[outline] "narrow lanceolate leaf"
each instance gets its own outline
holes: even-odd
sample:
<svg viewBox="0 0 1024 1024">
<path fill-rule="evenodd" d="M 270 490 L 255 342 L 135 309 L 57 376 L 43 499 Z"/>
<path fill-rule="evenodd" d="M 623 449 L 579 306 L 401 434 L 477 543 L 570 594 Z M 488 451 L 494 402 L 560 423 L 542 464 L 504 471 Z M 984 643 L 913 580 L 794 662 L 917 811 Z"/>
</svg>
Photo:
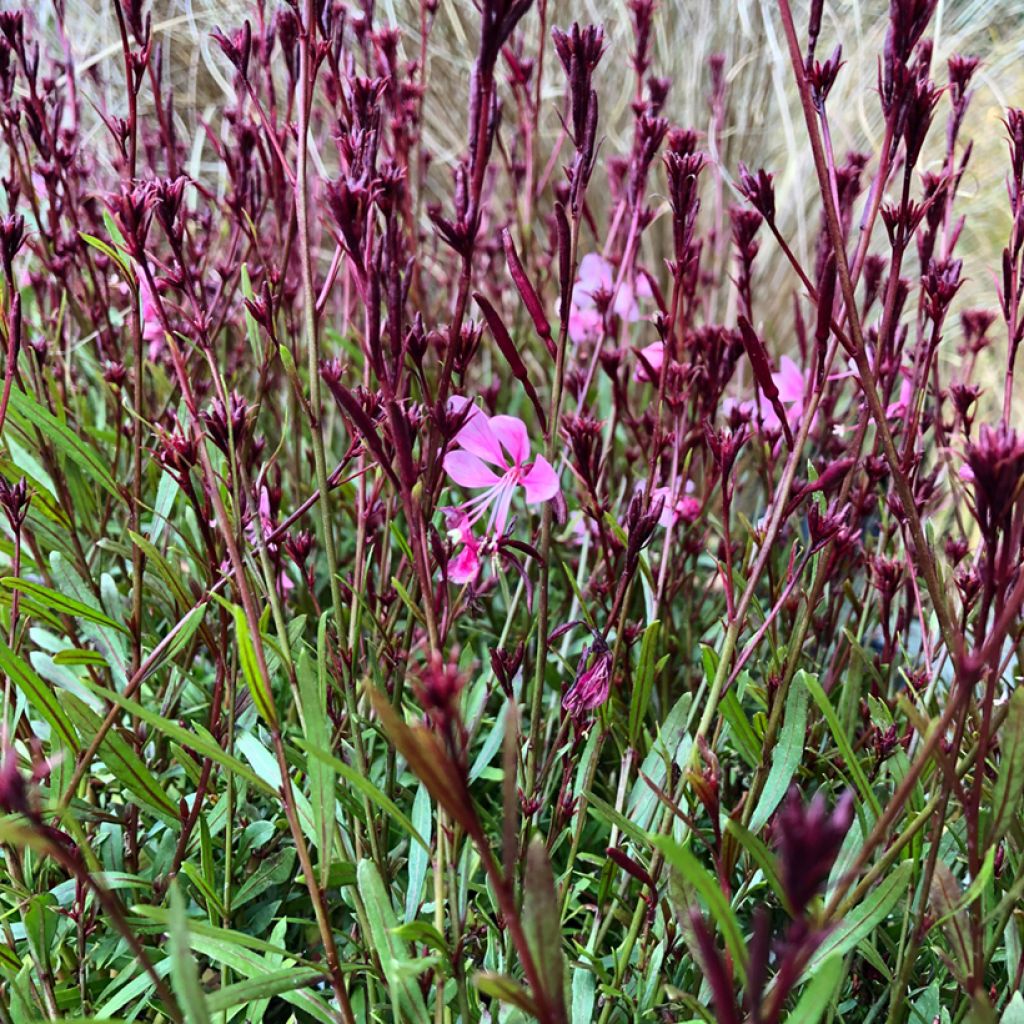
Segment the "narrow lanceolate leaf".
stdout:
<svg viewBox="0 0 1024 1024">
<path fill-rule="evenodd" d="M 660 622 L 654 619 L 645 630 L 641 644 L 638 669 L 633 684 L 633 690 L 631 695 L 628 724 L 628 733 L 630 745 L 635 746 L 647 711 L 654 680 Z"/>
<path fill-rule="evenodd" d="M 65 744 L 77 753 L 81 748 L 79 738 L 66 712 L 48 684 L 43 680 L 0 639 L 0 672 L 10 678 L 13 683 L 25 696 L 31 706 L 51 726 Z"/>
<path fill-rule="evenodd" d="M 814 976 L 822 964 L 831 957 L 844 955 L 869 936 L 876 926 L 886 918 L 896 904 L 906 893 L 913 866 L 912 861 L 904 861 L 892 870 L 859 905 L 845 915 L 811 957 L 802 975 L 803 980 Z"/>
<path fill-rule="evenodd" d="M 112 775 L 125 786 L 126 790 L 138 803 L 162 816 L 172 825 L 178 825 L 180 815 L 176 804 L 167 794 L 165 786 L 161 784 L 134 750 L 120 735 L 116 729 L 110 729 L 99 748 L 99 755 Z M 64 704 L 82 735 L 92 737 L 99 732 L 101 719 L 83 703 L 69 694 L 64 700 Z"/>
<path fill-rule="evenodd" d="M 817 1024 L 827 1011 L 834 997 L 838 983 L 843 971 L 843 957 L 834 956 L 821 965 L 804 990 L 795 1006 L 786 1019 L 786 1024 Z"/>
<path fill-rule="evenodd" d="M 130 636 L 130 631 L 123 625 L 101 612 L 82 602 L 76 600 L 40 584 L 14 577 L 5 577 L 0 582 L 5 589 L 16 590 L 31 597 L 37 603 L 59 614 L 82 619 L 113 628 Z"/>
<path fill-rule="evenodd" d="M 199 977 L 198 966 L 191 950 L 189 935 L 189 926 L 184 898 L 176 882 L 171 886 L 170 918 L 169 922 L 170 932 L 171 981 L 173 991 L 184 1011 L 186 1020 L 191 1024 L 210 1024 L 211 1018 Z"/>
<path fill-rule="evenodd" d="M 275 788 L 243 762 L 225 751 L 206 735 L 191 731 L 178 723 L 162 716 L 146 707 L 113 691 L 97 685 L 87 678 L 83 678 L 82 683 L 100 696 L 118 705 L 148 724 L 158 732 L 218 764 L 263 791 L 278 796 Z"/>
<path fill-rule="evenodd" d="M 551 866 L 545 842 L 538 836 L 534 836 L 528 848 L 524 887 L 523 922 L 527 940 L 544 994 L 544 1000 L 558 1020 L 565 1020 L 564 987 L 564 964 L 561 946 L 561 927 L 558 898 Z"/>
<path fill-rule="evenodd" d="M 745 980 L 746 974 L 747 950 L 739 924 L 731 907 L 717 880 L 704 868 L 690 850 L 668 837 L 658 835 L 652 843 L 660 849 L 669 865 L 676 870 L 683 881 L 707 906 L 709 912 L 721 931 L 738 973 Z"/>
<path fill-rule="evenodd" d="M 261 999 L 265 999 L 301 988 L 321 980 L 323 974 L 314 968 L 289 967 L 229 985 L 211 994 L 207 999 L 209 1013 L 217 1014 Z"/>
<path fill-rule="evenodd" d="M 311 758 L 328 766 L 351 786 L 388 814 L 405 829 L 412 839 L 424 850 L 429 852 L 429 846 L 406 814 L 374 784 L 357 770 L 346 764 L 338 758 L 310 744 L 304 740 L 296 738 L 292 741 Z"/>
<path fill-rule="evenodd" d="M 313 746 L 326 750 L 330 747 L 330 728 L 327 717 L 326 638 L 325 634 L 326 618 L 321 616 L 319 654 L 317 665 L 313 664 L 307 651 L 303 650 L 295 667 L 305 736 Z M 335 819 L 335 777 L 332 765 L 315 758 L 307 762 L 306 769 L 309 781 L 309 794 L 317 839 L 318 863 L 321 887 L 325 887 L 330 867 Z"/>
<path fill-rule="evenodd" d="M 258 713 L 272 729 L 276 729 L 278 724 L 276 709 L 268 684 L 261 670 L 255 647 L 244 610 L 236 605 L 231 607 L 236 633 L 240 662 L 245 680 L 251 694 Z"/>
<path fill-rule="evenodd" d="M 947 864 L 940 860 L 936 863 L 931 882 L 929 894 L 931 902 L 932 916 L 940 921 L 948 939 L 955 963 L 965 978 L 969 976 L 972 957 L 970 927 L 968 919 L 963 907 L 963 894 L 959 884 Z"/>
<path fill-rule="evenodd" d="M 477 972 L 473 977 L 473 982 L 475 986 L 481 993 L 499 1001 L 518 1008 L 532 1017 L 537 1017 L 536 1007 L 532 998 L 525 988 L 518 982 L 510 977 L 490 972 Z"/>
<path fill-rule="evenodd" d="M 395 913 L 377 868 L 371 861 L 363 860 L 357 865 L 357 885 L 364 904 L 372 942 L 390 991 L 396 1019 L 411 1024 L 429 1024 L 430 1018 L 420 990 L 413 961 L 405 941 L 395 934 L 398 924 Z"/>
<path fill-rule="evenodd" d="M 1000 738 L 1001 759 L 991 801 L 991 817 L 989 844 L 994 844 L 1001 838 L 1009 826 L 1024 791 L 1024 687 L 1017 686 L 1010 697 L 1007 716 Z"/>
<path fill-rule="evenodd" d="M 877 817 L 881 815 L 881 806 L 853 749 L 846 731 L 842 726 L 828 697 L 817 678 L 801 669 L 794 678 L 793 686 L 805 686 L 819 707 L 848 770 L 860 794 Z"/>
<path fill-rule="evenodd" d="M 64 422 L 56 417 L 40 404 L 34 397 L 16 387 L 11 390 L 8 415 L 24 429 L 29 426 L 37 428 L 53 445 L 60 454 L 68 458 L 105 490 L 116 499 L 120 500 L 121 496 L 107 465 L 98 453 Z"/>
<path fill-rule="evenodd" d="M 794 684 L 789 690 L 782 727 L 772 754 L 771 767 L 759 800 L 749 823 L 750 831 L 756 833 L 764 826 L 787 792 L 794 775 L 803 758 L 808 703 L 806 687 Z"/>
</svg>

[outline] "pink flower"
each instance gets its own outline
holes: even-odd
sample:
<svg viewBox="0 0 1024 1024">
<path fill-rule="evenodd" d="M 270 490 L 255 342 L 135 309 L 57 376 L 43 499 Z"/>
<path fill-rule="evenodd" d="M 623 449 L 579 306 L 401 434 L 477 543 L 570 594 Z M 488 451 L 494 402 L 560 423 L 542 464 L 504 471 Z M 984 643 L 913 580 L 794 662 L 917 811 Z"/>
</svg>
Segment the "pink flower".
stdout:
<svg viewBox="0 0 1024 1024">
<path fill-rule="evenodd" d="M 648 372 L 648 365 L 655 375 L 660 374 L 664 359 L 664 342 L 657 341 L 639 350 L 639 356 L 634 373 L 634 379 L 640 382 L 657 379 L 651 377 Z"/>
<path fill-rule="evenodd" d="M 473 534 L 471 521 L 460 509 L 451 508 L 443 510 L 449 525 L 448 535 L 454 543 L 463 545 L 462 550 L 447 564 L 447 577 L 451 582 L 460 585 L 474 581 L 478 575 L 481 567 L 480 553 L 483 543 Z"/>
<path fill-rule="evenodd" d="M 791 430 L 796 430 L 804 408 L 804 400 L 808 376 L 801 371 L 790 357 L 784 355 L 780 362 L 780 371 L 772 374 L 772 379 L 778 390 L 781 403 L 787 407 L 786 416 Z M 760 421 L 765 432 L 774 433 L 781 431 L 782 424 L 770 402 L 762 398 L 760 404 Z M 729 415 L 733 407 L 746 412 L 755 423 L 758 418 L 758 405 L 754 400 L 741 401 L 727 400 L 722 409 Z"/>
<path fill-rule="evenodd" d="M 898 395 L 896 400 L 888 405 L 886 409 L 886 418 L 891 419 L 905 417 L 909 412 L 913 398 L 913 386 L 906 370 L 901 370 L 902 378 Z"/>
<path fill-rule="evenodd" d="M 459 508 L 464 520 L 459 523 L 460 532 L 470 527 L 490 509 L 486 533 L 501 536 L 505 532 L 510 507 L 517 488 L 522 487 L 527 504 L 535 504 L 552 499 L 560 490 L 557 474 L 541 454 L 532 459 L 527 429 L 521 419 L 503 415 L 489 417 L 473 406 L 469 417 L 455 438 L 460 450 L 450 451 L 444 458 L 444 469 L 459 487 L 484 490 Z M 459 412 L 471 404 L 465 398 L 456 397 L 450 400 L 449 407 Z"/>
<path fill-rule="evenodd" d="M 688 524 L 692 523 L 698 518 L 701 508 L 700 501 L 688 493 L 676 494 L 674 502 L 670 487 L 659 487 L 653 489 L 651 493 L 652 503 L 663 502 L 662 509 L 658 522 L 664 529 L 681 521 Z M 692 481 L 687 481 L 684 490 L 691 493 L 694 489 Z"/>
<path fill-rule="evenodd" d="M 600 337 L 603 317 L 595 297 L 602 294 L 610 298 L 615 286 L 615 276 L 613 266 L 598 253 L 587 253 L 580 262 L 577 279 L 574 286 L 569 322 L 569 337 L 576 344 L 586 341 L 596 341 Z M 640 275 L 637 280 L 635 291 L 628 280 L 624 280 L 616 293 L 612 309 L 615 314 L 629 322 L 635 322 L 641 318 L 635 296 L 649 298 L 652 294 L 650 284 L 645 276 Z"/>
<path fill-rule="evenodd" d="M 136 268 L 136 272 L 141 310 L 141 317 L 143 340 L 149 343 L 149 359 L 155 359 L 159 354 L 165 342 L 164 331 L 153 294 L 146 277 L 140 268 Z"/>
</svg>

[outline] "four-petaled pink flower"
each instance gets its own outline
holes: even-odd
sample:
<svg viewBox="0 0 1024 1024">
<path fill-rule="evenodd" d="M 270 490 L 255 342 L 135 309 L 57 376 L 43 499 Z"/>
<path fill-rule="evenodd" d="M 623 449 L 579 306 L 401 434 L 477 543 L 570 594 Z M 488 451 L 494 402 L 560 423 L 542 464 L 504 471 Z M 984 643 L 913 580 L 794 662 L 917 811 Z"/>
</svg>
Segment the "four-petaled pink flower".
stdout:
<svg viewBox="0 0 1024 1024">
<path fill-rule="evenodd" d="M 611 264 L 597 253 L 587 253 L 580 262 L 577 279 L 574 286 L 568 329 L 570 339 L 577 344 L 587 341 L 598 341 L 601 335 L 603 314 L 602 310 L 610 300 L 615 286 L 615 272 Z M 611 307 L 614 313 L 629 323 L 641 319 L 636 297 L 650 298 L 652 294 L 650 283 L 644 275 L 639 275 L 634 288 L 627 279 L 622 280 Z M 598 297 L 603 295 L 606 299 L 599 310 Z"/>
<path fill-rule="evenodd" d="M 522 488 L 527 505 L 548 501 L 560 491 L 557 473 L 542 455 L 531 456 L 531 448 L 526 425 L 519 418 L 503 415 L 489 417 L 462 397 L 453 397 L 448 406 L 457 413 L 469 409 L 468 417 L 454 440 L 459 447 L 445 456 L 444 469 L 459 487 L 483 490 L 456 510 L 457 518 L 450 518 L 461 542 L 467 547 L 453 563 L 457 572 L 466 579 L 474 578 L 479 567 L 479 543 L 473 538 L 472 526 L 490 510 L 484 533 L 499 538 L 505 533 L 511 504 L 517 488 Z"/>
</svg>

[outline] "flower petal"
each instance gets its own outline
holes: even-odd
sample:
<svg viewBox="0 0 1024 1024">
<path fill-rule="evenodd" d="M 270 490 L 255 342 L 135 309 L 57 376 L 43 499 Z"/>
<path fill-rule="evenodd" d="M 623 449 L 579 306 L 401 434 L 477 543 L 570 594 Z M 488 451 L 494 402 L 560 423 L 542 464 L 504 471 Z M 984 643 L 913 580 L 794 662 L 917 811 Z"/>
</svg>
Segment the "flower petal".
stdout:
<svg viewBox="0 0 1024 1024">
<path fill-rule="evenodd" d="M 510 457 L 515 465 L 519 465 L 529 460 L 530 452 L 530 444 L 526 424 L 520 418 L 504 415 L 498 415 L 491 418 L 489 422 L 491 432 L 498 440 Z"/>
<path fill-rule="evenodd" d="M 651 344 L 639 350 L 642 360 L 638 359 L 633 378 L 639 382 L 651 380 L 645 361 L 654 372 L 659 374 L 664 361 L 664 343 L 659 341 Z"/>
<path fill-rule="evenodd" d="M 447 576 L 451 582 L 459 585 L 471 582 L 476 578 L 480 570 L 480 560 L 478 552 L 475 546 L 467 545 L 455 558 L 448 562 L 447 569 Z"/>
<path fill-rule="evenodd" d="M 780 362 L 780 372 L 772 375 L 774 381 L 779 391 L 780 400 L 785 403 L 802 402 L 806 383 L 804 375 L 789 356 L 783 356 Z"/>
<path fill-rule="evenodd" d="M 473 406 L 466 421 L 455 437 L 456 443 L 469 452 L 488 463 L 504 468 L 507 463 L 497 439 L 491 429 L 488 417 L 478 408 Z M 471 404 L 459 395 L 449 400 L 449 408 L 455 411 L 461 411 Z"/>
<path fill-rule="evenodd" d="M 577 288 L 589 295 L 598 290 L 610 290 L 613 285 L 613 273 L 611 265 L 600 254 L 592 252 L 585 255 L 580 262 L 577 278 Z"/>
<path fill-rule="evenodd" d="M 493 487 L 500 479 L 484 462 L 481 458 L 467 450 L 449 452 L 444 458 L 444 469 L 455 482 L 462 487 L 475 488 Z"/>
<path fill-rule="evenodd" d="M 549 500 L 559 493 L 560 485 L 558 476 L 548 461 L 542 456 L 538 455 L 534 461 L 532 467 L 523 477 L 521 481 L 525 491 L 525 499 L 528 504 L 533 504 Z"/>
</svg>

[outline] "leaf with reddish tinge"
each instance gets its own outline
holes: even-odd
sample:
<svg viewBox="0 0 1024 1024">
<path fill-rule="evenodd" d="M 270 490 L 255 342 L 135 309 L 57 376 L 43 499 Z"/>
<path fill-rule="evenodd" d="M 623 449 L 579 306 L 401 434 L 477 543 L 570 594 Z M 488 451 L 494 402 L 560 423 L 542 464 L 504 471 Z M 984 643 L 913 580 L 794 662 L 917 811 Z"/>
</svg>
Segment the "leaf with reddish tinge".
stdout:
<svg viewBox="0 0 1024 1024">
<path fill-rule="evenodd" d="M 564 985 L 564 965 L 561 947 L 560 905 L 546 846 L 540 836 L 534 836 L 528 848 L 524 887 L 523 922 L 527 939 L 546 1001 L 558 1020 L 565 1020 Z"/>
<path fill-rule="evenodd" d="M 382 692 L 368 684 L 366 690 L 376 713 L 396 750 L 405 758 L 411 771 L 424 783 L 433 799 L 473 838 L 485 841 L 464 781 L 436 736 L 423 726 L 410 726 L 405 723 Z"/>
</svg>

